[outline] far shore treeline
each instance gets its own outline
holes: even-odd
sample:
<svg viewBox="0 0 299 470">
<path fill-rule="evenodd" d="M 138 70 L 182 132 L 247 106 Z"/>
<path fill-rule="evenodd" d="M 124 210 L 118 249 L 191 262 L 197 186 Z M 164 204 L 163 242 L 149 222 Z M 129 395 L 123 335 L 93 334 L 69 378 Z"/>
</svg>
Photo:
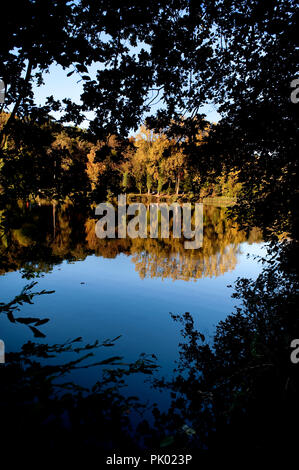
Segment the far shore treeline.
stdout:
<svg viewBox="0 0 299 470">
<path fill-rule="evenodd" d="M 62 198 L 80 193 L 91 196 L 98 201 L 123 192 L 140 195 L 144 194 L 169 197 L 173 200 L 182 197 L 192 200 L 199 200 L 210 197 L 221 197 L 225 203 L 232 203 L 243 188 L 238 179 L 238 172 L 236 168 L 227 168 L 223 165 L 221 172 L 216 174 L 214 170 L 202 171 L 195 158 L 186 151 L 188 140 L 181 137 L 184 131 L 184 118 L 180 123 L 181 134 L 169 136 L 166 130 L 155 132 L 143 124 L 136 135 L 128 138 L 122 138 L 117 135 L 110 135 L 104 140 L 93 141 L 84 129 L 61 125 L 50 120 L 38 126 L 34 125 L 34 132 L 40 134 L 33 140 L 23 135 L 8 136 L 4 144 L 4 155 L 1 159 L 1 192 L 12 193 L 20 198 Z M 207 122 L 199 124 L 193 144 L 202 152 L 208 144 L 210 130 L 217 125 Z M 10 116 L 3 112 L 0 116 L 0 131 Z"/>
</svg>

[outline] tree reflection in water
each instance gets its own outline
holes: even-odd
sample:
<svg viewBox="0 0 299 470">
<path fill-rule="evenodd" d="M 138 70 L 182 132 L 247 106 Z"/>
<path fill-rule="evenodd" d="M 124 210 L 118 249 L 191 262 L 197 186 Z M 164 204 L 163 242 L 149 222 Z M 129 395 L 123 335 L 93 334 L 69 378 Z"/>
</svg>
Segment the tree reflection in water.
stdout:
<svg viewBox="0 0 299 470">
<path fill-rule="evenodd" d="M 292 338 L 299 337 L 299 321 L 295 306 L 298 289 L 298 280 L 294 258 L 294 253 L 298 252 L 298 246 L 292 242 L 272 247 L 272 258 L 256 281 L 245 279 L 239 279 L 233 296 L 241 300 L 243 304 L 224 320 L 218 324 L 213 340 L 210 345 L 201 333 L 197 331 L 191 314 L 172 315 L 173 319 L 181 324 L 183 341 L 180 345 L 180 359 L 172 381 L 155 380 L 156 387 L 167 388 L 172 392 L 172 402 L 169 412 L 162 414 L 156 409 L 156 425 L 176 438 L 176 445 L 187 445 L 202 451 L 203 455 L 239 455 L 246 458 L 258 455 L 273 457 L 276 453 L 287 455 L 296 448 L 297 435 L 290 423 L 297 421 L 299 414 L 299 380 L 298 367 L 290 361 L 290 346 Z M 188 424 L 183 442 L 175 430 L 182 429 Z"/>
<path fill-rule="evenodd" d="M 195 250 L 184 250 L 184 239 L 173 239 L 170 231 L 170 239 L 133 239 L 129 238 L 121 239 L 98 239 L 95 232 L 96 220 L 93 215 L 94 211 L 90 208 L 78 207 L 68 203 L 64 203 L 55 209 L 55 218 L 53 214 L 53 206 L 34 206 L 30 209 L 23 207 L 7 211 L 2 216 L 6 226 L 5 235 L 2 240 L 2 258 L 0 272 L 6 272 L 10 270 L 22 269 L 29 278 L 31 273 L 35 276 L 37 272 L 47 272 L 56 264 L 60 263 L 64 260 L 81 260 L 92 254 L 107 258 L 113 258 L 122 253 L 130 256 L 140 277 L 154 277 L 186 280 L 193 280 L 205 277 L 218 276 L 236 267 L 240 244 L 244 242 L 253 243 L 262 241 L 261 233 L 256 227 L 246 232 L 240 229 L 235 221 L 227 217 L 227 209 L 209 206 L 204 206 L 204 227 L 203 248 Z"/>
<path fill-rule="evenodd" d="M 92 360 L 96 348 L 110 349 L 119 338 L 84 345 L 81 337 L 58 344 L 49 345 L 45 342 L 36 343 L 29 341 L 23 345 L 20 351 L 6 353 L 6 363 L 0 367 L 0 394 L 1 428 L 6 431 L 1 435 L 1 450 L 12 450 L 16 445 L 19 451 L 27 451 L 33 445 L 39 452 L 52 450 L 56 453 L 74 450 L 108 450 L 116 447 L 120 449 L 138 448 L 138 440 L 133 432 L 131 416 L 137 413 L 142 414 L 145 407 L 137 397 L 122 395 L 122 390 L 125 386 L 125 379 L 132 374 L 152 374 L 157 367 L 155 355 L 149 356 L 142 354 L 134 363 L 125 363 L 122 356 L 109 356 L 99 361 Z M 13 314 L 23 302 L 31 304 L 34 296 L 50 294 L 49 291 L 34 292 L 30 291 L 36 283 L 24 287 L 21 293 L 8 303 L 1 303 L 0 313 L 4 313 L 12 323 L 18 322 L 30 327 L 35 337 L 44 339 L 45 335 L 31 324 L 43 325 L 46 321 L 36 318 L 15 318 Z M 97 367 L 99 371 L 99 378 L 92 388 L 88 389 L 77 384 L 72 379 L 72 373 L 76 370 Z"/>
<path fill-rule="evenodd" d="M 299 336 L 299 323 L 295 308 L 295 301 L 298 285 L 293 258 L 288 255 L 299 249 L 290 242 L 276 248 L 276 256 L 255 281 L 239 279 L 234 296 L 241 300 L 242 304 L 235 312 L 219 323 L 213 340 L 210 344 L 196 328 L 191 314 L 172 315 L 173 320 L 181 324 L 180 358 L 171 380 L 153 375 L 152 386 L 171 391 L 172 402 L 168 411 L 160 412 L 158 404 L 152 407 L 154 422 L 149 422 L 141 417 L 146 406 L 135 397 L 127 397 L 122 392 L 126 377 L 132 374 L 152 374 L 158 367 L 155 356 L 142 356 L 133 364 L 124 364 L 121 356 L 110 357 L 94 363 L 85 361 L 91 359 L 95 348 L 112 347 L 117 339 L 82 346 L 82 337 L 61 344 L 49 345 L 43 341 L 38 344 L 30 341 L 23 345 L 21 351 L 7 354 L 6 364 L 1 366 L 0 381 L 1 422 L 6 431 L 2 438 L 2 445 L 8 447 L 12 444 L 25 449 L 33 443 L 40 449 L 58 451 L 74 449 L 100 452 L 99 456 L 115 449 L 133 453 L 146 449 L 173 452 L 183 449 L 203 458 L 218 454 L 222 456 L 241 456 L 273 455 L 277 449 L 280 453 L 292 451 L 298 438 L 289 424 L 299 416 L 298 398 L 299 386 L 298 368 L 290 362 L 290 343 L 295 335 Z M 89 391 L 69 380 L 73 370 L 88 367 L 99 367 L 99 380 Z M 18 303 L 19 296 L 11 302 L 1 305 L 2 312 L 6 313 Z M 141 412 L 137 428 L 132 427 L 132 413 Z M 68 353 L 72 360 L 64 360 Z"/>
<path fill-rule="evenodd" d="M 171 380 L 152 374 L 159 368 L 154 352 L 149 356 L 141 355 L 136 362 L 127 365 L 120 356 L 113 356 L 92 362 L 94 349 L 112 347 L 117 339 L 83 345 L 81 337 L 51 346 L 46 343 L 42 328 L 49 319 L 41 318 L 19 317 L 18 309 L 24 302 L 31 304 L 36 295 L 50 295 L 51 291 L 31 292 L 36 283 L 31 283 L 11 302 L 0 305 L 0 313 L 5 314 L 12 324 L 18 323 L 30 328 L 39 343 L 27 342 L 18 352 L 7 352 L 5 365 L 0 366 L 0 401 L 2 425 L 6 431 L 2 437 L 2 446 L 28 449 L 33 443 L 36 448 L 57 452 L 69 450 L 107 452 L 112 450 L 136 452 L 144 449 L 174 452 L 180 449 L 192 449 L 202 457 L 215 455 L 273 455 L 274 449 L 288 453 L 296 444 L 296 437 L 289 425 L 299 417 L 298 394 L 299 390 L 298 369 L 290 360 L 290 344 L 293 338 L 299 337 L 299 324 L 295 306 L 295 298 L 298 286 L 294 263 L 297 245 L 289 241 L 272 246 L 272 257 L 256 280 L 239 279 L 234 296 L 241 301 L 241 305 L 223 321 L 218 324 L 213 341 L 209 342 L 196 328 L 191 314 L 172 315 L 173 320 L 181 324 L 182 341 L 180 345 L 180 358 Z M 207 208 L 205 212 L 205 242 L 202 250 L 195 252 L 184 250 L 180 240 L 114 240 L 110 241 L 98 240 L 94 234 L 94 219 L 72 212 L 74 208 L 63 205 L 55 216 L 55 235 L 50 224 L 41 225 L 40 208 L 31 210 L 32 226 L 28 227 L 27 211 L 22 212 L 6 233 L 6 249 L 3 244 L 3 271 L 22 268 L 24 276 L 28 278 L 40 275 L 65 259 L 82 259 L 92 253 L 101 256 L 113 257 L 120 253 L 130 254 L 141 276 L 168 277 L 175 279 L 192 279 L 209 275 L 218 275 L 234 266 L 239 243 L 246 240 L 258 242 L 261 238 L 257 229 L 248 234 L 237 230 L 232 221 L 226 220 L 221 209 Z M 153 420 L 146 420 L 142 413 L 147 408 L 140 397 L 128 397 L 122 388 L 131 374 L 144 374 L 152 378 L 153 387 L 171 392 L 170 410 L 162 412 L 157 404 L 152 406 Z M 82 387 L 72 381 L 72 372 L 79 368 L 99 367 L 99 379 L 90 390 Z M 40 216 L 32 218 L 35 210 Z"/>
</svg>

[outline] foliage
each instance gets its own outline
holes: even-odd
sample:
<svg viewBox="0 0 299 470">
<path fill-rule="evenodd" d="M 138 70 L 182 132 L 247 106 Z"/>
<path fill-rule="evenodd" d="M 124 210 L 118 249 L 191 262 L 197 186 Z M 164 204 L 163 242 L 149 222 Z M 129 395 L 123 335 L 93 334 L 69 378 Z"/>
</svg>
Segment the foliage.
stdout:
<svg viewBox="0 0 299 470">
<path fill-rule="evenodd" d="M 30 326 L 35 336 L 41 340 L 38 344 L 28 340 L 19 351 L 6 351 L 6 365 L 1 364 L 0 385 L 0 403 L 2 423 L 6 430 L 2 437 L 3 453 L 11 453 L 17 443 L 19 452 L 26 452 L 34 442 L 36 456 L 46 452 L 57 452 L 74 451 L 74 445 L 79 449 L 108 449 L 113 445 L 119 448 L 136 447 L 136 443 L 132 436 L 132 424 L 129 413 L 142 413 L 146 406 L 135 397 L 120 393 L 126 384 L 124 379 L 136 373 L 150 375 L 158 368 L 155 356 L 142 353 L 136 361 L 127 363 L 122 356 L 94 357 L 98 349 L 109 350 L 121 336 L 101 342 L 96 341 L 92 344 L 84 344 L 81 337 L 51 345 L 46 343 L 44 334 L 36 334 L 37 329 Z M 25 302 L 31 304 L 34 295 L 44 295 L 52 293 L 44 291 L 31 293 L 34 283 L 25 287 L 20 294 L 7 304 L 1 304 L 1 310 L 9 315 Z M 71 374 L 77 369 L 98 368 L 98 380 L 91 388 L 75 383 Z M 28 325 L 39 320 L 28 317 L 13 321 Z M 48 319 L 39 321 L 39 325 L 45 324 Z"/>
<path fill-rule="evenodd" d="M 290 345 L 293 338 L 298 337 L 299 329 L 298 316 L 295 309 L 298 287 L 298 278 L 292 255 L 299 248 L 292 243 L 285 243 L 283 247 L 279 246 L 272 247 L 272 254 L 265 269 L 256 280 L 239 279 L 233 296 L 241 302 L 234 312 L 218 324 L 213 338 L 207 338 L 195 328 L 195 320 L 189 312 L 182 315 L 172 315 L 173 319 L 182 325 L 182 341 L 180 345 L 180 358 L 172 380 L 163 379 L 155 381 L 156 386 L 169 389 L 172 393 L 172 403 L 168 412 L 161 413 L 156 409 L 157 428 L 174 437 L 176 446 L 186 445 L 210 456 L 217 454 L 230 459 L 241 457 L 252 458 L 263 457 L 268 459 L 277 453 L 281 456 L 293 451 L 296 439 L 291 424 L 298 416 L 298 371 L 290 359 Z M 193 431 L 183 438 L 181 434 L 177 432 L 186 422 Z"/>
</svg>

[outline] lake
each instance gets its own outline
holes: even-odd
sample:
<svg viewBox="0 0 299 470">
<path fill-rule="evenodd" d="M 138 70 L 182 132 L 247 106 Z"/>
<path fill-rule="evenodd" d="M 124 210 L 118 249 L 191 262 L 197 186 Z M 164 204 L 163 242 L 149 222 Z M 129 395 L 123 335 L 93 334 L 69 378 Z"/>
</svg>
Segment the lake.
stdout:
<svg viewBox="0 0 299 470">
<path fill-rule="evenodd" d="M 257 277 L 262 268 L 256 257 L 265 255 L 265 247 L 259 229 L 253 228 L 246 234 L 228 217 L 226 208 L 204 206 L 203 247 L 196 250 L 185 250 L 182 239 L 98 239 L 95 233 L 95 223 L 94 206 L 79 206 L 69 203 L 51 205 L 21 203 L 2 214 L 2 254 L 0 284 L 1 302 L 8 304 L 27 286 L 36 281 L 27 292 L 45 292 L 31 298 L 30 302 L 12 304 L 20 309 L 0 315 L 0 339 L 4 340 L 6 353 L 19 351 L 25 342 L 34 341 L 39 344 L 56 344 L 82 337 L 82 344 L 100 342 L 118 337 L 113 346 L 106 346 L 93 350 L 94 356 L 86 359 L 87 364 L 108 359 L 117 356 L 121 363 L 130 364 L 137 360 L 142 353 L 160 367 L 153 370 L 153 376 L 171 378 L 177 358 L 181 339 L 180 329 L 170 313 L 177 315 L 190 312 L 199 331 L 211 342 L 217 323 L 231 313 L 237 301 L 231 298 L 233 284 L 238 277 Z M 148 374 L 138 373 L 126 377 L 125 396 L 135 395 L 150 406 L 155 401 L 162 409 L 166 409 L 169 403 L 169 394 L 155 389 L 148 378 Z M 97 381 L 104 365 L 85 368 L 77 368 L 70 373 L 71 380 L 85 387 L 90 387 Z M 58 360 L 74 359 L 77 354 L 64 352 Z"/>
</svg>

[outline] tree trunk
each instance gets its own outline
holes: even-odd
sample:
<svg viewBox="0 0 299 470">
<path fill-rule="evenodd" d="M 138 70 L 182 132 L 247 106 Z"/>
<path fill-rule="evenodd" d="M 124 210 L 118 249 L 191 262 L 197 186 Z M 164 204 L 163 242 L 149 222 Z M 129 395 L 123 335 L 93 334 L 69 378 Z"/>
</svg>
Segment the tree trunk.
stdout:
<svg viewBox="0 0 299 470">
<path fill-rule="evenodd" d="M 180 176 L 178 173 L 176 184 L 176 195 L 180 194 L 179 193 L 180 181 Z"/>
</svg>

